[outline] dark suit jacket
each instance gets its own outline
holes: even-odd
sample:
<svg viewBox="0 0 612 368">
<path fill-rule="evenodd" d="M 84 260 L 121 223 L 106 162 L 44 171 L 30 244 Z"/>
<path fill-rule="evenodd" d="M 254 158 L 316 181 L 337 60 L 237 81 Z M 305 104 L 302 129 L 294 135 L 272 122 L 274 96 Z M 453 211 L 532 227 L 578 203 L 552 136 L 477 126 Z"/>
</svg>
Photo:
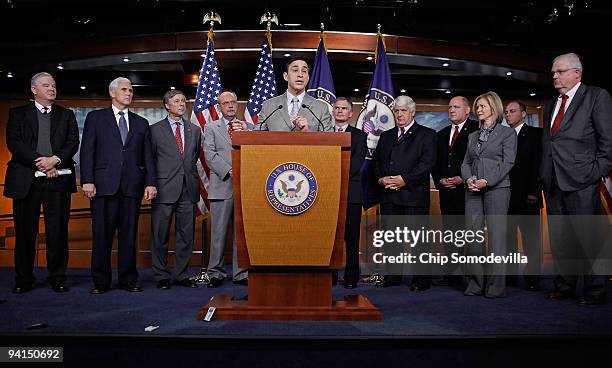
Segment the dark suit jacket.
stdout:
<svg viewBox="0 0 612 368">
<path fill-rule="evenodd" d="M 145 186 L 156 186 L 156 173 L 154 159 L 151 148 L 150 129 L 147 120 L 130 111 L 128 116 L 129 122 L 129 132 L 124 146 L 121 141 L 119 130 L 112 108 L 91 111 L 87 116 L 84 127 L 80 154 L 81 184 L 93 183 L 96 187 L 96 196 L 116 195 L 120 188 L 123 196 L 139 198 L 143 196 Z"/>
<path fill-rule="evenodd" d="M 453 124 L 444 128 L 437 133 L 437 146 L 436 163 L 432 171 L 432 176 L 436 187 L 440 192 L 440 205 L 442 209 L 448 208 L 461 209 L 465 209 L 465 187 L 461 185 L 453 189 L 449 189 L 439 184 L 440 179 L 457 176 L 461 177 L 461 167 L 467 148 L 468 138 L 469 134 L 479 129 L 479 123 L 474 120 L 468 119 L 465 123 L 458 136 L 453 147 L 449 147 L 449 143 L 450 137 L 454 128 Z"/>
<path fill-rule="evenodd" d="M 557 97 L 545 104 L 543 117 L 545 125 L 542 136 L 542 161 L 540 169 L 540 177 L 545 191 L 550 191 L 552 183 L 553 167 L 558 187 L 564 191 L 576 191 L 597 183 L 600 178 L 607 175 L 612 169 L 612 99 L 607 91 L 597 87 L 581 84 L 565 113 L 564 117 L 555 135 L 551 137 L 550 130 Z"/>
<path fill-rule="evenodd" d="M 430 172 L 435 164 L 436 156 L 436 131 L 420 125 L 415 122 L 399 142 L 396 142 L 399 128 L 395 127 L 382 133 L 375 152 L 375 163 L 374 172 L 377 179 L 386 176 L 401 175 L 406 185 L 399 190 L 387 190 L 382 188 L 381 203 L 391 203 L 402 206 L 423 207 L 428 207 L 430 202 L 429 198 L 430 184 Z"/>
<path fill-rule="evenodd" d="M 155 160 L 157 184 L 157 196 L 152 203 L 164 203 L 168 204 L 177 202 L 181 196 L 184 182 L 190 200 L 195 203 L 199 201 L 200 196 L 199 187 L 200 181 L 196 166 L 201 151 L 202 131 L 199 126 L 183 119 L 184 129 L 184 156 L 181 155 L 171 126 L 167 118 L 150 126 L 152 150 Z"/>
<path fill-rule="evenodd" d="M 354 127 L 347 125 L 346 131 L 351 133 L 351 155 L 349 175 L 348 203 L 363 204 L 363 191 L 361 170 L 367 153 L 367 134 L 363 131 Z"/>
<path fill-rule="evenodd" d="M 516 212 L 523 212 L 527 210 L 537 210 L 543 207 L 541 186 L 538 179 L 539 167 L 541 162 L 542 146 L 542 128 L 532 127 L 525 124 L 522 127 L 517 138 L 517 152 L 514 165 L 510 172 L 511 190 L 511 196 L 509 210 L 509 214 Z M 536 203 L 532 205 L 527 205 L 527 195 L 532 195 L 538 198 Z"/>
<path fill-rule="evenodd" d="M 4 195 L 11 198 L 20 199 L 25 198 L 30 189 L 36 169 L 34 159 L 43 156 L 36 151 L 38 139 L 38 118 L 35 106 L 33 102 L 10 110 L 6 133 L 7 145 L 12 155 L 6 173 Z M 51 110 L 50 141 L 53 154 L 60 158 L 61 162 L 56 169 L 70 169 L 73 174 L 60 176 L 49 181 L 49 186 L 51 190 L 63 192 L 76 192 L 75 171 L 73 157 L 79 148 L 79 134 L 74 112 L 59 105 L 54 104 Z"/>
</svg>

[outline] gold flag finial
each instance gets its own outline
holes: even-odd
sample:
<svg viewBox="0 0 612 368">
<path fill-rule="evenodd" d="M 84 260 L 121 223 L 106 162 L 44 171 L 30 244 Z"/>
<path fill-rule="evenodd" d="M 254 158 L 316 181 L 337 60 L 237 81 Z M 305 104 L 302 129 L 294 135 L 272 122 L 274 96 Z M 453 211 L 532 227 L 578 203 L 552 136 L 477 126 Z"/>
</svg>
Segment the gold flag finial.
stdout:
<svg viewBox="0 0 612 368">
<path fill-rule="evenodd" d="M 269 12 L 267 12 L 261 16 L 260 20 L 260 24 L 267 23 L 267 32 L 269 33 L 271 29 L 271 24 L 274 23 L 278 26 L 278 18 L 276 15 Z"/>
<path fill-rule="evenodd" d="M 207 13 L 206 13 L 203 18 L 203 24 L 209 23 L 210 24 L 210 28 L 209 32 L 212 32 L 214 27 L 215 22 L 219 24 L 221 24 L 221 18 L 218 13 L 214 12 L 215 11 L 211 11 Z"/>
</svg>

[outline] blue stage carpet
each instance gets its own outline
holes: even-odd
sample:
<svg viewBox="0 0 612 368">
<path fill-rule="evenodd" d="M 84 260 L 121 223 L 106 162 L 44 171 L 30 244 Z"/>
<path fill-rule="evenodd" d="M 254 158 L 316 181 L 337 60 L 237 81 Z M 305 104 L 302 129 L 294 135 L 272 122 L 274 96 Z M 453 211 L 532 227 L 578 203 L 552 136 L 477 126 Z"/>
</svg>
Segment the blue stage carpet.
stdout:
<svg viewBox="0 0 612 368">
<path fill-rule="evenodd" d="M 383 313 L 383 321 L 353 322 L 270 321 L 221 321 L 203 322 L 196 319 L 199 310 L 214 294 L 231 293 L 237 297 L 245 297 L 247 287 L 234 285 L 226 280 L 221 288 L 211 289 L 201 286 L 195 290 L 174 285 L 170 290 L 157 290 L 150 269 L 141 269 L 140 284 L 145 288 L 143 293 L 131 293 L 115 288 L 102 295 L 90 295 L 91 282 L 88 269 L 69 269 L 68 280 L 71 291 L 63 294 L 55 294 L 45 282 L 46 270 L 40 269 L 35 272 L 38 280 L 33 291 L 22 295 L 12 295 L 13 273 L 12 268 L 0 268 L 0 299 L 7 300 L 0 305 L 0 335 L 11 336 L 27 335 L 34 336 L 56 335 L 79 336 L 113 335 L 134 336 L 172 336 L 249 338 L 253 337 L 381 338 L 464 338 L 513 337 L 610 336 L 612 331 L 612 303 L 591 307 L 577 306 L 573 300 L 549 301 L 545 299 L 545 292 L 527 292 L 520 288 L 508 288 L 508 298 L 491 300 L 480 297 L 464 297 L 461 291 L 444 287 L 436 287 L 424 292 L 411 292 L 406 285 L 382 289 L 361 283 L 356 290 L 347 290 L 340 286 L 334 287 L 334 297 L 339 300 L 346 294 L 362 293 Z M 34 323 L 46 323 L 49 327 L 35 330 L 26 330 Z M 155 332 L 144 332 L 145 326 L 160 325 Z M 550 280 L 545 280 L 544 291 L 550 287 Z M 193 268 L 192 275 L 200 270 Z"/>
</svg>

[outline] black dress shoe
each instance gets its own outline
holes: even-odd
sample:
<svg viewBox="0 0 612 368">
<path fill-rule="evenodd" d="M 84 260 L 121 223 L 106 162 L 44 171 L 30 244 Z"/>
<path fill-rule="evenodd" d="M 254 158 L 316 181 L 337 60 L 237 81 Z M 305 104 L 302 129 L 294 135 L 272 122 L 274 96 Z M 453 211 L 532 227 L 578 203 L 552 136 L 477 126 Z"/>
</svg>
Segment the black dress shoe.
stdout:
<svg viewBox="0 0 612 368">
<path fill-rule="evenodd" d="M 248 286 L 248 278 L 245 278 L 240 280 L 234 281 L 233 280 L 233 284 L 245 286 Z"/>
<path fill-rule="evenodd" d="M 533 283 L 526 283 L 524 289 L 527 291 L 538 291 L 541 289 L 539 284 Z"/>
<path fill-rule="evenodd" d="M 590 295 L 585 295 L 583 296 L 578 298 L 577 303 L 579 305 L 584 306 L 595 305 L 604 304 L 605 302 L 605 297 L 598 297 Z"/>
<path fill-rule="evenodd" d="M 441 278 L 443 279 L 432 280 L 432 285 L 435 286 L 439 287 L 450 286 L 451 284 L 449 280 L 445 278 Z"/>
<path fill-rule="evenodd" d="M 53 284 L 52 285 L 52 290 L 58 293 L 68 292 L 70 290 L 68 286 L 64 283 L 66 282 L 58 282 Z"/>
<path fill-rule="evenodd" d="M 385 279 L 381 283 L 377 283 L 376 286 L 377 287 L 383 287 L 383 288 L 396 286 L 400 286 L 401 282 L 402 281 L 398 281 Z"/>
<path fill-rule="evenodd" d="M 518 285 L 518 276 L 516 275 L 506 275 L 506 286 L 510 287 L 514 287 Z"/>
<path fill-rule="evenodd" d="M 413 284 L 410 286 L 410 290 L 413 291 L 424 291 L 429 289 L 430 287 L 429 285 L 421 284 Z"/>
<path fill-rule="evenodd" d="M 95 286 L 94 288 L 90 290 L 90 294 L 94 294 L 95 295 L 99 294 L 103 294 L 107 292 L 110 289 L 107 287 Z"/>
<path fill-rule="evenodd" d="M 135 282 L 130 282 L 126 284 L 120 284 L 119 287 L 120 288 L 129 292 L 141 292 L 144 290 Z"/>
<path fill-rule="evenodd" d="M 170 281 L 166 279 L 162 279 L 157 282 L 157 288 L 165 290 L 170 289 L 171 285 L 170 286 Z"/>
<path fill-rule="evenodd" d="M 573 298 L 575 292 L 571 291 L 567 291 L 555 290 L 553 291 L 547 295 L 547 299 L 552 300 L 557 300 L 564 299 Z"/>
<path fill-rule="evenodd" d="M 178 286 L 179 285 L 184 287 L 193 288 L 197 288 L 198 286 L 195 280 L 194 280 L 187 278 L 176 282 Z"/>
<path fill-rule="evenodd" d="M 344 285 L 345 288 L 348 289 L 355 289 L 357 286 L 357 282 L 353 281 L 349 281 L 345 280 Z"/>
<path fill-rule="evenodd" d="M 216 288 L 222 285 L 222 280 L 218 278 L 214 277 L 211 277 L 207 285 L 208 288 Z"/>
<path fill-rule="evenodd" d="M 26 293 L 32 290 L 33 288 L 34 287 L 30 284 L 25 284 L 23 285 L 17 285 L 12 289 L 12 293 L 17 294 L 21 294 Z"/>
</svg>

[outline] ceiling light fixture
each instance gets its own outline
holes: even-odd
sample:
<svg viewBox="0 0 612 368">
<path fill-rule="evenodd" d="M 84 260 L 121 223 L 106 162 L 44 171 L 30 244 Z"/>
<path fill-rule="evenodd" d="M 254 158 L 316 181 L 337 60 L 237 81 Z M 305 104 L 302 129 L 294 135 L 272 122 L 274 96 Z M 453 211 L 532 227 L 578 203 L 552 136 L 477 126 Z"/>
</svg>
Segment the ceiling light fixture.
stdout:
<svg viewBox="0 0 612 368">
<path fill-rule="evenodd" d="M 57 66 L 58 71 L 59 70 L 63 70 L 64 68 L 63 64 L 61 63 L 60 62 Z"/>
<path fill-rule="evenodd" d="M 551 14 L 548 14 L 547 19 L 548 23 L 552 23 L 558 20 L 559 18 L 559 14 L 557 8 L 553 8 L 553 10 Z"/>
<path fill-rule="evenodd" d="M 80 88 L 82 90 L 86 90 L 86 86 L 85 85 L 81 85 Z"/>
<path fill-rule="evenodd" d="M 537 95 L 536 94 L 535 92 L 531 92 L 530 91 L 529 96 L 533 97 Z"/>
<path fill-rule="evenodd" d="M 126 62 L 130 62 L 130 58 L 128 57 L 123 57 L 122 61 L 128 63 Z"/>
<path fill-rule="evenodd" d="M 511 71 L 507 71 L 506 74 L 508 76 L 512 76 L 513 73 Z"/>
<path fill-rule="evenodd" d="M 446 62 L 445 62 L 441 65 L 444 67 L 449 67 L 450 65 L 450 63 Z"/>
</svg>

